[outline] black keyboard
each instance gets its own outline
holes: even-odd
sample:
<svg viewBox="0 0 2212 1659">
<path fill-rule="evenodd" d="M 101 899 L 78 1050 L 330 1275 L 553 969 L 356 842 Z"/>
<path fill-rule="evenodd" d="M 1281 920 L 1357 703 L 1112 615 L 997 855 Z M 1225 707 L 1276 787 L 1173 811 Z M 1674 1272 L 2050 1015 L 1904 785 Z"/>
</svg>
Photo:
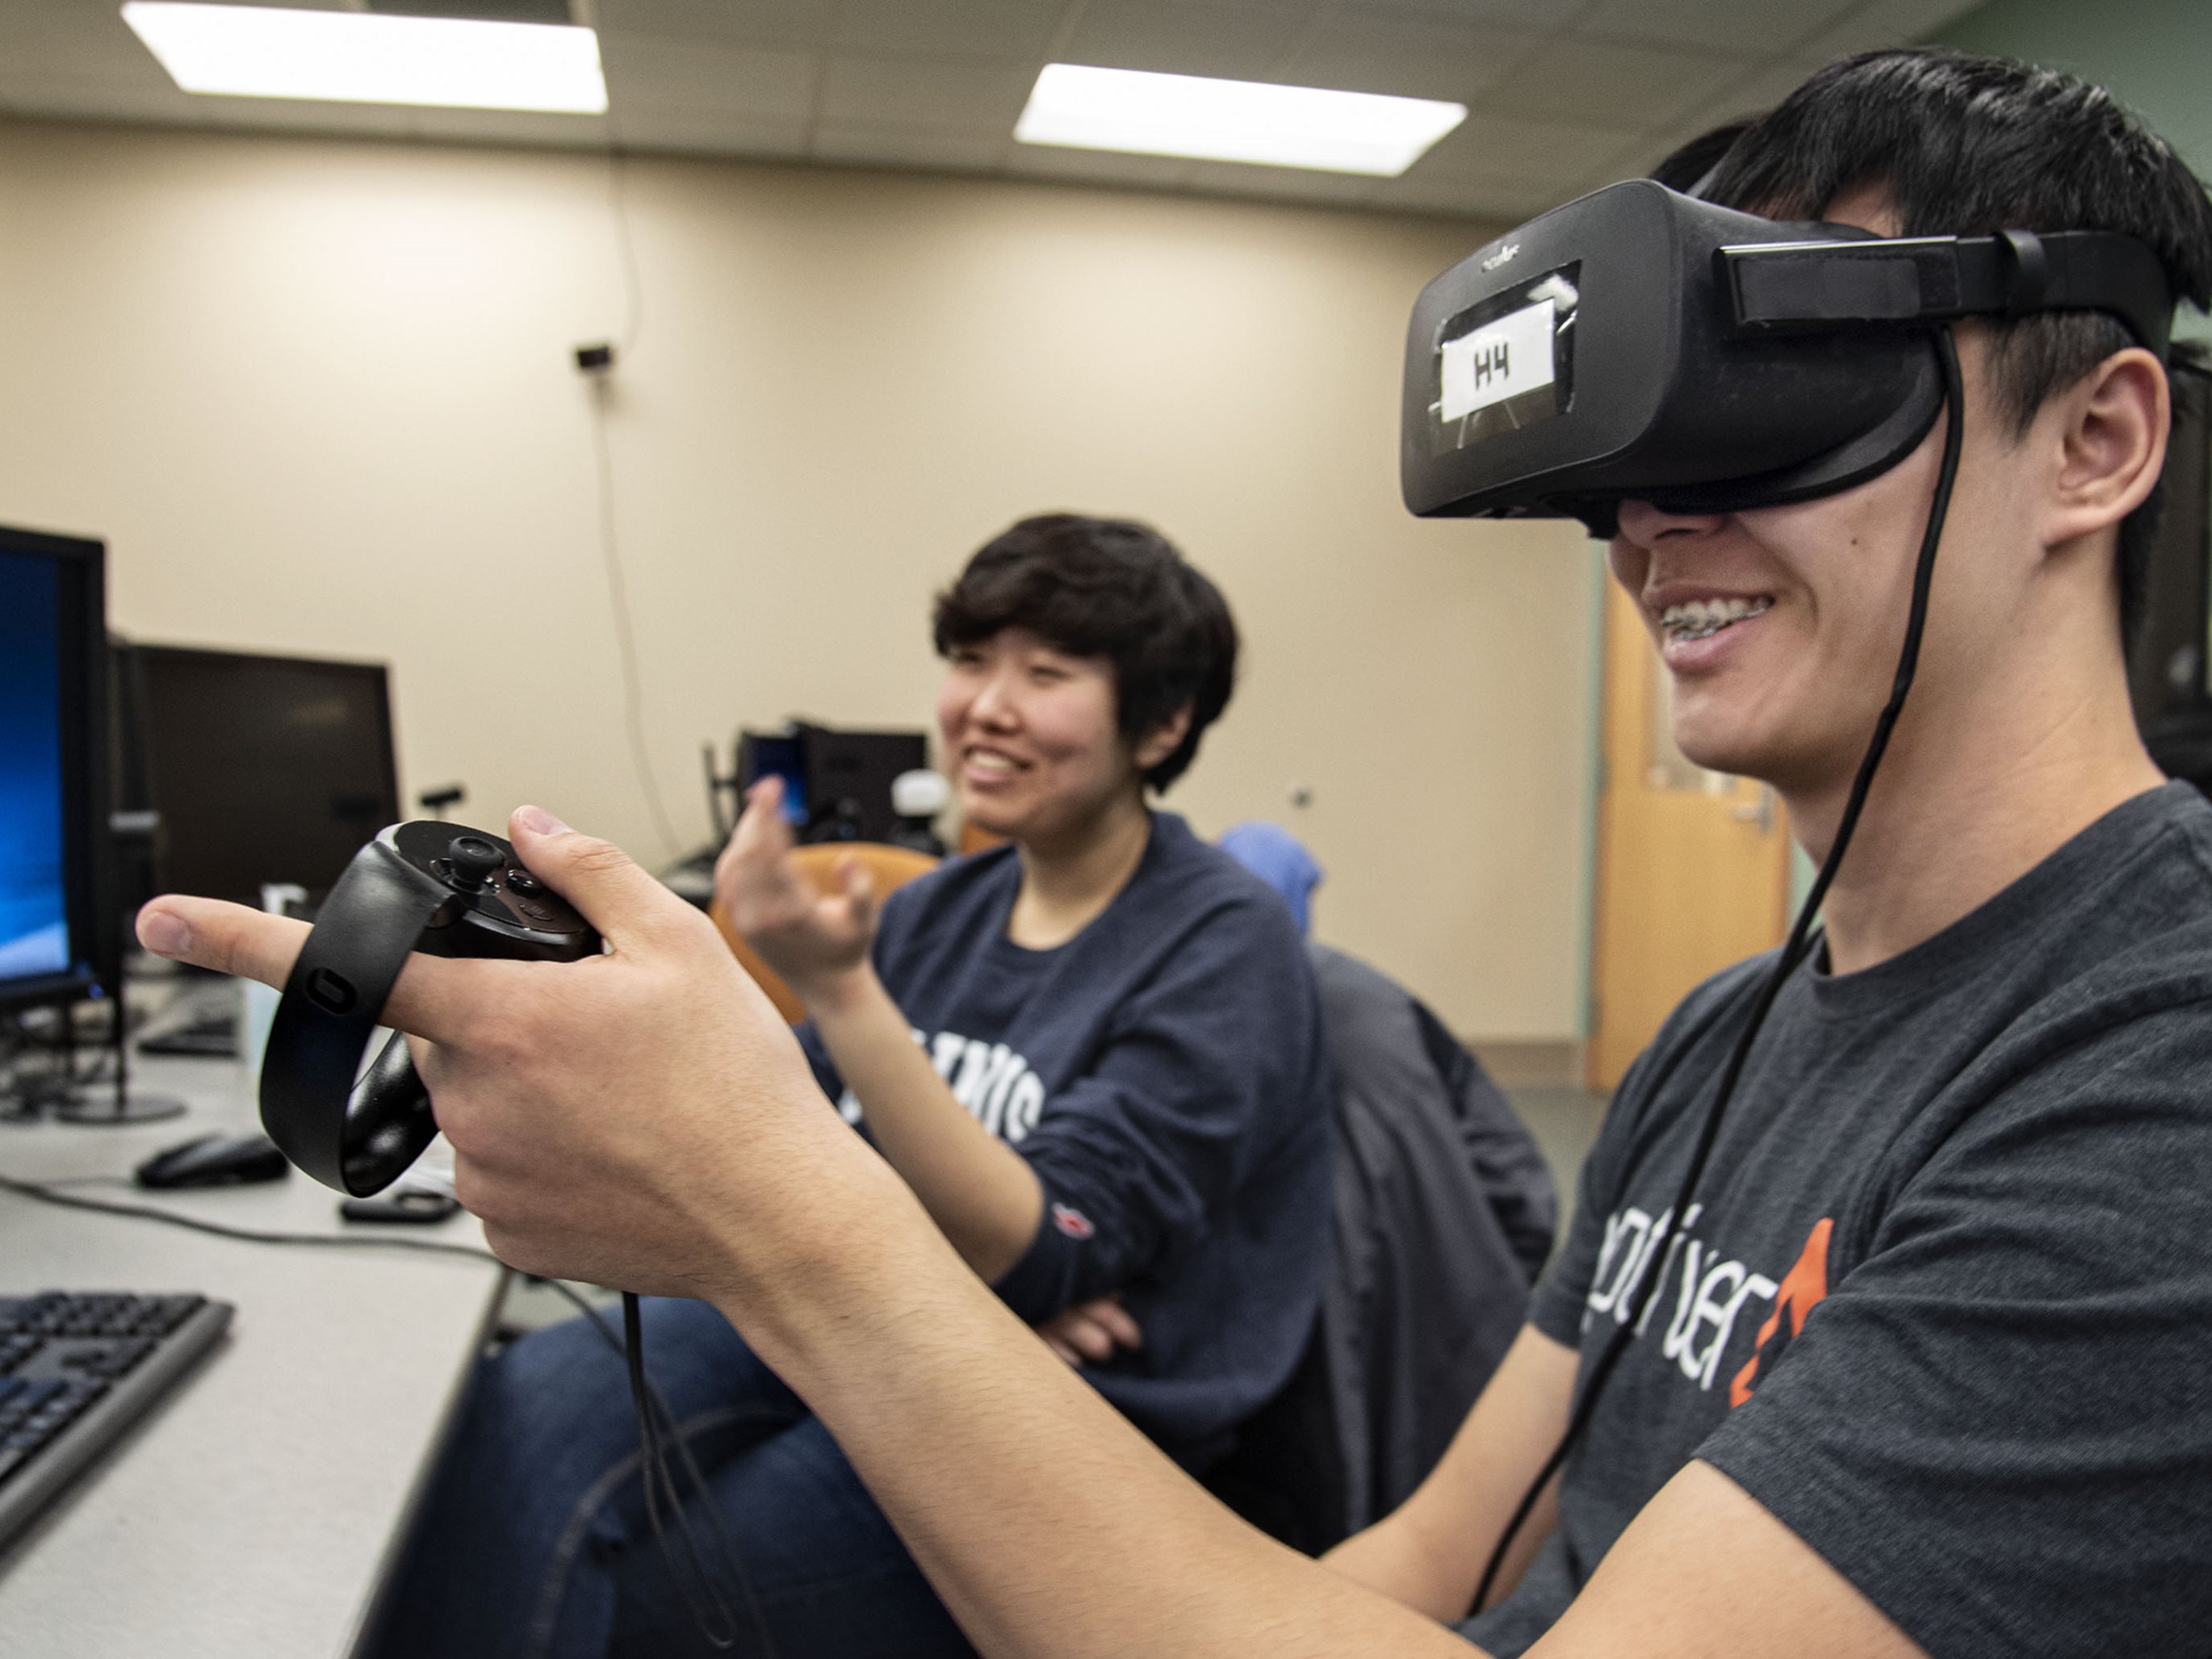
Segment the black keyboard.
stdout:
<svg viewBox="0 0 2212 1659">
<path fill-rule="evenodd" d="M 180 1379 L 228 1327 L 234 1308 L 197 1295 L 47 1292 L 27 1297 L 0 1299 L 0 1546 L 31 1521 L 60 1490 Z"/>
</svg>

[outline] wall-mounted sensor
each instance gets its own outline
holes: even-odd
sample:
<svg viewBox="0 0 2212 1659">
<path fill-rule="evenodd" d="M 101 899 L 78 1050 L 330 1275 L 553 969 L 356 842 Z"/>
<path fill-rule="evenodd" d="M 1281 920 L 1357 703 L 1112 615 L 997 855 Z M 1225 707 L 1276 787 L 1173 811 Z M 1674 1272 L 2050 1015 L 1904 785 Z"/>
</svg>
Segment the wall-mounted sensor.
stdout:
<svg viewBox="0 0 2212 1659">
<path fill-rule="evenodd" d="M 605 372 L 613 366 L 615 359 L 615 348 L 611 343 L 601 343 L 579 346 L 574 349 L 574 356 L 577 369 L 583 374 L 594 374 Z"/>
</svg>

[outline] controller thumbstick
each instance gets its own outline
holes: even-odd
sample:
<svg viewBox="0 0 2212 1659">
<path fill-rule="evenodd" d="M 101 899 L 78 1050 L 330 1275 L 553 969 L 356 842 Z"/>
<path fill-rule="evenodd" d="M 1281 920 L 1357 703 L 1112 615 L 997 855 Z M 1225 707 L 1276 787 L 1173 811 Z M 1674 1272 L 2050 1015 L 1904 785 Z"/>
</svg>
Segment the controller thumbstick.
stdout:
<svg viewBox="0 0 2212 1659">
<path fill-rule="evenodd" d="M 472 892 L 481 890 L 489 878 L 506 867 L 507 857 L 500 848 L 481 836 L 465 835 L 455 837 L 447 846 L 445 860 L 448 867 L 446 875 L 448 884 L 461 890 Z"/>
</svg>

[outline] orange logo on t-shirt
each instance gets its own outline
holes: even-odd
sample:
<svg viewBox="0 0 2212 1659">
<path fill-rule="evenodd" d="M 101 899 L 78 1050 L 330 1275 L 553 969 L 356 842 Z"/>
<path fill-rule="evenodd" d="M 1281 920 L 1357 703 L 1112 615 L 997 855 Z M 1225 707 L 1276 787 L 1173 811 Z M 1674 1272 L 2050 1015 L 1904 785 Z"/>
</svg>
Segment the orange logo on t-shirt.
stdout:
<svg viewBox="0 0 2212 1659">
<path fill-rule="evenodd" d="M 1731 1408 L 1749 1400 L 1763 1353 L 1778 1331 L 1786 1310 L 1792 1339 L 1801 1332 L 1809 1310 L 1827 1295 L 1827 1260 L 1833 1219 L 1824 1217 L 1814 1225 L 1800 1255 L 1779 1286 L 1771 1313 L 1758 1332 L 1752 1357 L 1733 1377 L 1729 1389 Z"/>
</svg>

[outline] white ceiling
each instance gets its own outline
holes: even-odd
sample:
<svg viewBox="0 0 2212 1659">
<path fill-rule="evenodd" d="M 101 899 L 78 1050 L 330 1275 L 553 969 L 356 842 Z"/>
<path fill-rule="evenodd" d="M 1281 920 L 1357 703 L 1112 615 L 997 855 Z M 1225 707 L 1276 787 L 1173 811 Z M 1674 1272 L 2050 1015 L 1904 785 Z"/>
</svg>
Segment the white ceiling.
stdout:
<svg viewBox="0 0 2212 1659">
<path fill-rule="evenodd" d="M 191 96 L 179 91 L 120 19 L 118 0 L 0 0 L 0 113 L 27 117 L 763 157 L 839 165 L 893 166 L 1515 219 L 1648 166 L 1677 143 L 1726 118 L 1766 106 L 1823 61 L 1848 51 L 1925 38 L 1979 0 L 570 0 L 576 17 L 599 26 L 611 108 L 605 117 L 552 116 Z M 1018 145 L 1010 134 L 1039 67 L 1054 60 L 1457 100 L 1469 118 L 1396 180 Z M 376 9 L 515 14 L 517 0 L 376 0 Z M 286 0 L 294 5 L 362 10 L 368 0 Z"/>
</svg>

